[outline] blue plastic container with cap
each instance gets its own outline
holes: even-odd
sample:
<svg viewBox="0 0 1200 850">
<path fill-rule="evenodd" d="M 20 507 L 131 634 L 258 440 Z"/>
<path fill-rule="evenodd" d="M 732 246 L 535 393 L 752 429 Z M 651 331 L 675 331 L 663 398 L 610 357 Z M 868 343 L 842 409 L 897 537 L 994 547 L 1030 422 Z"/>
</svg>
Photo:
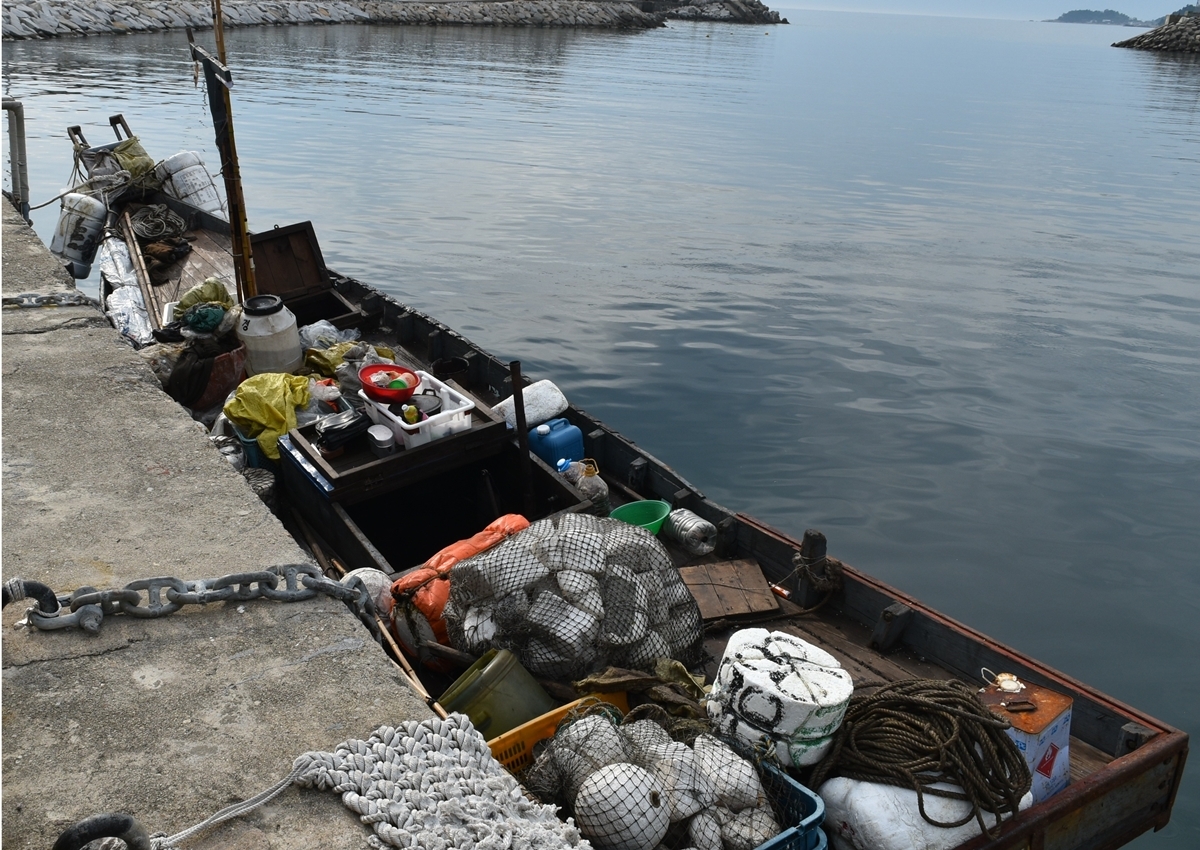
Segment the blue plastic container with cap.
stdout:
<svg viewBox="0 0 1200 850">
<path fill-rule="evenodd" d="M 558 418 L 539 425 L 528 432 L 530 449 L 541 459 L 554 468 L 560 459 L 582 460 L 584 453 L 583 439 L 581 430 L 564 418 Z"/>
</svg>

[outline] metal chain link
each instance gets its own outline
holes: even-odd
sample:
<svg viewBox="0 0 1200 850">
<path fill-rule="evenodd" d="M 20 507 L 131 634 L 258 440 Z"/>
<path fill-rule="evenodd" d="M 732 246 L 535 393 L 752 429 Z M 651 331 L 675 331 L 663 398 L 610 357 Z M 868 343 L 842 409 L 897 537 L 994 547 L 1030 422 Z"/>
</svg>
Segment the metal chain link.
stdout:
<svg viewBox="0 0 1200 850">
<path fill-rule="evenodd" d="M 99 307 L 99 302 L 80 292 L 79 291 L 48 294 L 26 293 L 13 296 L 3 296 L 2 303 L 4 308 L 65 307 L 70 306 L 86 306 Z"/>
<path fill-rule="evenodd" d="M 325 577 L 317 566 L 310 564 L 290 564 L 259 571 L 234 573 L 211 579 L 187 581 L 176 577 L 166 576 L 135 580 L 123 587 L 100 591 L 90 587 L 80 588 L 68 596 L 59 597 L 60 610 L 52 614 L 43 613 L 35 606 L 28 609 L 26 616 L 29 623 L 44 631 L 76 627 L 97 634 L 105 615 L 122 614 L 144 619 L 160 618 L 176 612 L 186 606 L 228 601 L 245 601 L 262 598 L 282 602 L 294 602 L 313 598 L 320 593 L 346 603 L 369 629 L 376 640 L 381 640 L 372 597 L 365 584 L 357 577 L 346 585 Z"/>
</svg>

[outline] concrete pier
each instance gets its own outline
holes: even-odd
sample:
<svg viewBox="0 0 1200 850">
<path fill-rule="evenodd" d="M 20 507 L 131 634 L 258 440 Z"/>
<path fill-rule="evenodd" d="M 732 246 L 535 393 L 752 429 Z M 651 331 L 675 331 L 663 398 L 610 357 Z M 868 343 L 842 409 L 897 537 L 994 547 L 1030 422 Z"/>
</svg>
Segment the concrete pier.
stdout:
<svg viewBox="0 0 1200 850">
<path fill-rule="evenodd" d="M 18 625 L 31 601 L 11 603 L 2 614 L 3 787 L 2 842 L 6 850 L 43 850 L 76 821 L 101 812 L 128 812 L 150 832 L 174 834 L 286 777 L 295 758 L 307 750 L 330 751 L 345 738 L 365 738 L 379 726 L 432 715 L 395 666 L 343 603 L 320 597 L 291 604 L 260 600 L 192 605 L 159 620 L 109 614 L 95 636 L 79 630 L 43 631 Z M 170 575 L 190 581 L 307 560 L 306 554 L 190 417 L 163 392 L 151 371 L 94 306 L 4 307 L 2 318 L 2 579 L 38 580 L 62 594 L 84 586 L 115 589 L 137 579 Z M 188 847 L 259 850 L 307 847 L 362 849 L 371 833 L 332 793 L 291 788 L 262 809 L 189 840 Z M 3 209 L 3 295 L 73 293 L 73 282 L 6 200 Z"/>
</svg>

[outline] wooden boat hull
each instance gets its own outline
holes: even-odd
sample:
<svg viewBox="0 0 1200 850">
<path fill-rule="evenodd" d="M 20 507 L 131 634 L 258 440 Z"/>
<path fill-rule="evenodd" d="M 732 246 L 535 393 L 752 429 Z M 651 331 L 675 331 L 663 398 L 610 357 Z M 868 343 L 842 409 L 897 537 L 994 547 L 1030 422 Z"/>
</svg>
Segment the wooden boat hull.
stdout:
<svg viewBox="0 0 1200 850">
<path fill-rule="evenodd" d="M 1070 751 L 1072 782 L 1065 790 L 1006 821 L 996 838 L 980 835 L 957 850 L 1099 850 L 1120 847 L 1147 830 L 1162 828 L 1169 820 L 1188 751 L 1188 735 L 923 605 L 920 601 L 845 564 L 843 585 L 814 616 L 796 616 L 800 609 L 786 602 L 778 618 L 762 625 L 784 624 L 832 650 L 855 674 L 885 681 L 915 676 L 977 681 L 982 668 L 1013 673 L 1022 679 L 1070 696 L 1074 702 Z M 716 559 L 753 558 L 771 583 L 793 582 L 793 556 L 800 551 L 801 541 L 712 501 L 665 464 L 581 409 L 572 406 L 562 415 L 583 431 L 586 455 L 597 460 L 610 486 L 628 498 L 657 498 L 688 509 L 714 524 L 718 530 Z M 360 305 L 367 317 L 364 327 L 389 328 L 390 340 L 421 366 L 442 358 L 460 357 L 468 363 L 460 383 L 491 403 L 512 393 L 508 366 L 435 319 L 397 302 L 359 281 L 334 275 L 333 286 L 348 302 Z M 806 608 L 825 596 L 803 581 L 791 584 L 791 601 Z"/>
</svg>

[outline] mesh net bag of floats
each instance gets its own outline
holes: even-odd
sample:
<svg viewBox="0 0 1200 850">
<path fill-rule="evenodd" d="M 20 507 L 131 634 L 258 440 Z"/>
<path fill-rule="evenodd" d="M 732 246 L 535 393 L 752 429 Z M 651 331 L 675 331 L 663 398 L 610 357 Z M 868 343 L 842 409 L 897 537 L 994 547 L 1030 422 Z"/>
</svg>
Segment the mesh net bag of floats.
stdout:
<svg viewBox="0 0 1200 850">
<path fill-rule="evenodd" d="M 579 679 L 608 665 L 652 671 L 657 658 L 675 658 L 689 667 L 699 663 L 703 654 L 700 610 L 663 545 L 647 530 L 620 521 L 583 514 L 563 514 L 536 522 L 493 547 L 457 563 L 449 572 L 449 598 L 443 613 L 450 644 L 477 657 L 492 648 L 508 649 L 533 675 L 556 680 Z"/>
<path fill-rule="evenodd" d="M 523 786 L 539 801 L 559 806 L 562 815 L 572 817 L 581 834 L 600 850 L 648 850 L 689 847 L 698 850 L 750 850 L 777 836 L 782 829 L 756 765 L 716 737 L 690 729 L 678 741 L 662 724 L 648 719 L 623 722 L 621 713 L 611 705 L 598 701 L 572 712 L 560 723 L 554 737 L 543 743 L 533 764 L 522 775 Z"/>
</svg>

